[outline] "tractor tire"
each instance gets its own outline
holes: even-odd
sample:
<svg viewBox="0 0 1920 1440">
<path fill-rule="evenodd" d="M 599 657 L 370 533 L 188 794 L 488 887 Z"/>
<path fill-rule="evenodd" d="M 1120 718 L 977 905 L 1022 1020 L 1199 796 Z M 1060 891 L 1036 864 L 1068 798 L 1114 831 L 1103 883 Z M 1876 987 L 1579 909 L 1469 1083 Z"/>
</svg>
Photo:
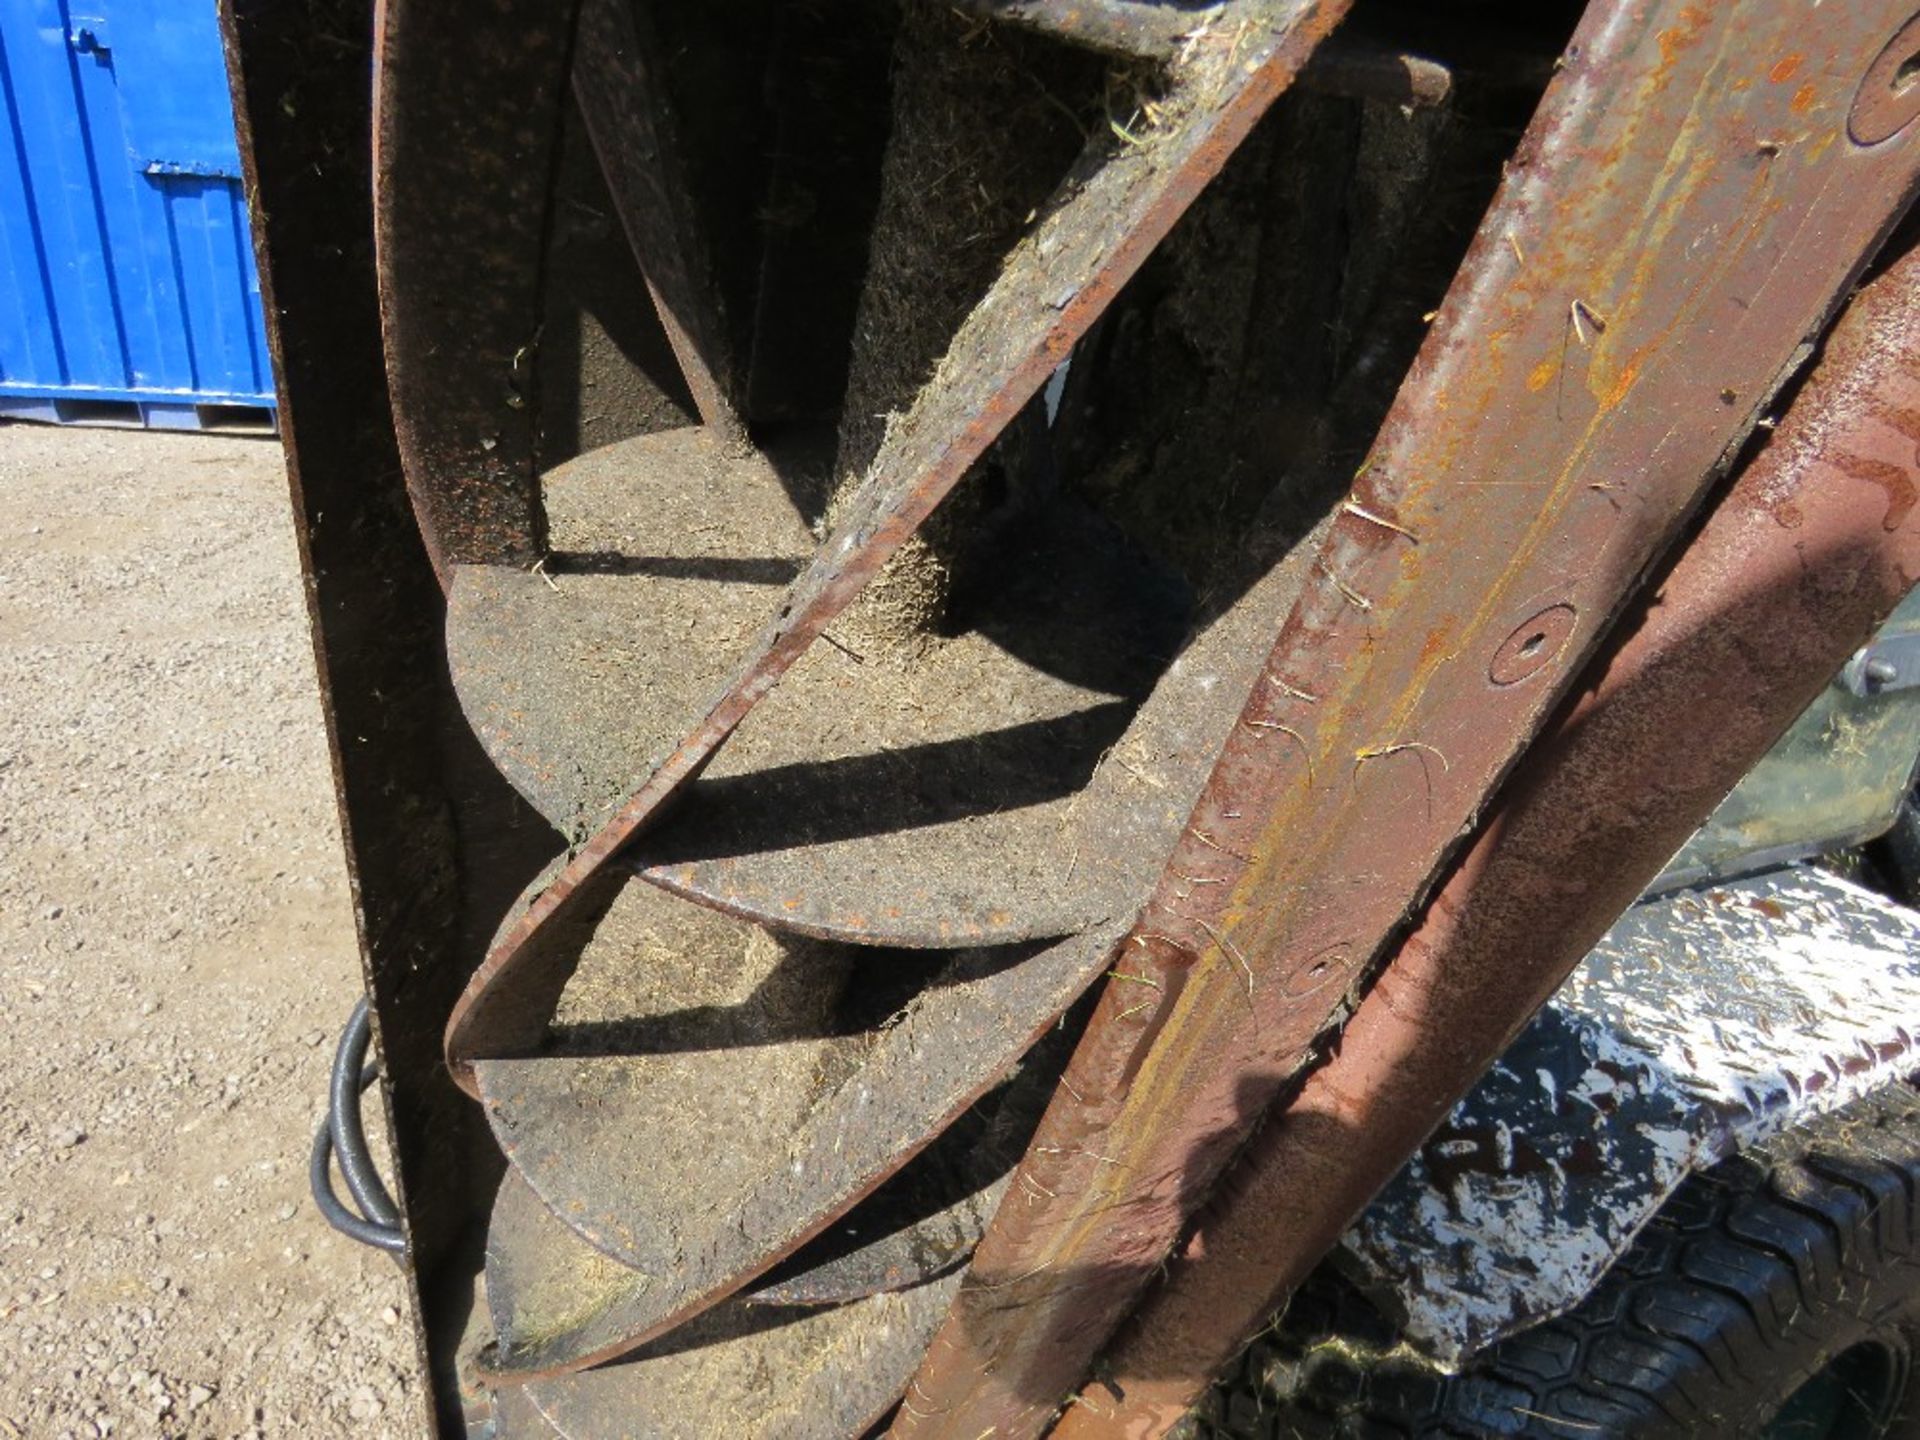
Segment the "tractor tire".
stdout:
<svg viewBox="0 0 1920 1440">
<path fill-rule="evenodd" d="M 1539 1437 L 1543 1440 L 1722 1436 L 1854 1440 L 1920 1435 L 1920 1395 L 1910 1394 L 1915 1321 L 1920 1315 L 1920 1093 L 1898 1085 L 1687 1179 L 1578 1308 L 1492 1346 L 1459 1376 L 1420 1363 L 1386 1319 L 1326 1264 L 1299 1294 L 1275 1328 L 1252 1345 L 1191 1421 L 1191 1434 L 1211 1440 L 1292 1440 L 1296 1437 Z"/>
</svg>

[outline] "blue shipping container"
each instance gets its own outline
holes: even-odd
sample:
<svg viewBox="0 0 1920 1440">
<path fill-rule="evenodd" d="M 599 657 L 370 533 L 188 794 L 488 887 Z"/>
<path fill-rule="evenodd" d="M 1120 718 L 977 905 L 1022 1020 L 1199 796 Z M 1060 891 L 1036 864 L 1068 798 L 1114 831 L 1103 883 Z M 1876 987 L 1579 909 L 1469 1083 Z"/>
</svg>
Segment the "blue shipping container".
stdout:
<svg viewBox="0 0 1920 1440">
<path fill-rule="evenodd" d="M 214 0 L 0 0 L 0 80 L 13 144 L 0 175 L 0 416 L 190 427 L 232 417 L 231 406 L 271 407 L 272 380 Z"/>
</svg>

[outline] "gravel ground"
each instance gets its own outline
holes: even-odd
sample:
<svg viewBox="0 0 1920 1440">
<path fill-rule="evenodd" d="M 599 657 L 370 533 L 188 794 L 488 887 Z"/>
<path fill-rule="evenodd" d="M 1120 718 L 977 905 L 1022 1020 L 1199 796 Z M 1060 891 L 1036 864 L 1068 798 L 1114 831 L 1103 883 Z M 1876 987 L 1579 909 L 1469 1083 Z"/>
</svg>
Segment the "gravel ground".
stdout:
<svg viewBox="0 0 1920 1440">
<path fill-rule="evenodd" d="M 392 1261 L 334 1235 L 305 1195 L 305 1151 L 320 1115 L 331 1045 L 360 984 L 279 449 L 261 439 L 0 426 L 0 861 L 0 1393 L 0 1437 L 414 1437 L 426 1432 L 401 1279 Z"/>
</svg>

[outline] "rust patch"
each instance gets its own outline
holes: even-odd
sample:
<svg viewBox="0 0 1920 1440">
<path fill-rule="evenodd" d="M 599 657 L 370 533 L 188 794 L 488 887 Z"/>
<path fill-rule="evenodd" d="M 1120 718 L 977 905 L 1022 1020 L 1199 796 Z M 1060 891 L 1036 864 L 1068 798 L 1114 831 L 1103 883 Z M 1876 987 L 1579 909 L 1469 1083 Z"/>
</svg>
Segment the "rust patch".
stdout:
<svg viewBox="0 0 1920 1440">
<path fill-rule="evenodd" d="M 1920 495 L 1909 468 L 1874 456 L 1842 452 L 1831 457 L 1834 467 L 1849 478 L 1878 488 L 1886 496 L 1886 509 L 1883 521 L 1884 529 L 1891 532 L 1899 528 L 1910 513 Z"/>
<path fill-rule="evenodd" d="M 1692 509 L 1752 415 L 1718 396 L 1769 394 L 1784 380 L 1912 189 L 1916 158 L 1890 148 L 1870 170 L 1859 153 L 1810 145 L 1804 162 L 1754 175 L 1752 135 L 1787 127 L 1789 94 L 1778 88 L 1732 101 L 1727 53 L 1819 45 L 1816 81 L 1837 104 L 1910 0 L 1876 0 L 1809 27 L 1804 7 L 1752 0 L 1695 5 L 1622 0 L 1590 7 L 1576 39 L 1581 58 L 1554 82 L 1376 445 L 1351 499 L 1419 535 L 1417 580 L 1409 546 L 1357 542 L 1354 526 L 1335 525 L 1267 666 L 1321 701 L 1276 717 L 1264 693 L 1250 699 L 1244 721 L 1288 724 L 1297 744 L 1260 749 L 1247 722 L 1230 738 L 1171 868 L 1188 874 L 1202 860 L 1223 883 L 1189 895 L 1165 880 L 1138 923 L 1200 957 L 1152 1049 L 1124 1090 L 1116 1082 L 1135 1045 L 1110 986 L 1023 1169 L 1058 1198 L 999 1210 L 949 1320 L 916 1382 L 928 1418 L 902 1417 L 895 1434 L 970 1440 L 992 1426 L 1006 1440 L 1038 1433 L 1167 1253 L 1229 1157 L 1271 1101 L 1325 1046 L 1358 979 L 1394 934 L 1622 603 Z M 1530 392 L 1527 371 L 1565 341 L 1591 350 L 1618 345 L 1641 359 L 1633 392 L 1611 410 L 1575 385 Z M 1564 597 L 1577 616 L 1552 662 L 1531 685 L 1488 686 L 1487 659 L 1543 596 Z M 1351 756 L 1387 745 L 1432 746 L 1427 803 L 1408 803 L 1404 786 L 1350 785 Z M 1524 285 L 1513 277 L 1507 233 L 1530 235 Z M 1444 615 L 1455 615 L 1442 662 L 1420 660 Z M 1608 485 L 1617 504 L 1591 504 L 1592 485 Z M 1604 175 L 1596 158 L 1617 144 L 1621 159 Z M 1076 1161 L 1088 1149 L 1114 1163 Z"/>
<path fill-rule="evenodd" d="M 1660 53 L 1660 62 L 1653 76 L 1656 83 L 1664 84 L 1672 71 L 1688 49 L 1697 43 L 1711 22 L 1711 16 L 1707 7 L 1688 5 L 1680 8 L 1675 24 L 1656 33 L 1656 39 Z"/>
<path fill-rule="evenodd" d="M 1877 428 L 1863 395 L 1900 404 L 1920 393 L 1920 255 L 1907 259 L 1857 299 L 1770 445 L 1746 470 L 1657 589 L 1631 613 L 1587 672 L 1594 685 L 1526 754 L 1466 853 L 1348 1023 L 1338 1050 L 1260 1130 L 1121 1341 L 1101 1362 L 1102 1379 L 1062 1413 L 1053 1440 L 1128 1440 L 1165 1433 L 1408 1158 L 1679 845 L 1906 592 L 1906 577 L 1920 561 L 1920 522 L 1886 533 L 1875 505 L 1827 478 L 1834 451 L 1869 440 Z M 1442 1174 L 1486 1163 L 1486 1135 L 1442 1133 L 1428 1152 Z M 1806 510 L 1804 537 L 1783 537 L 1774 518 L 1783 497 Z M 1777 921 L 1784 907 L 1763 896 L 1740 902 Z M 1635 1072 L 1602 1060 L 1596 1068 L 1627 1085 Z M 1508 1171 L 1524 1174 L 1534 1160 L 1518 1146 Z M 1609 1111 L 1615 1102 L 1603 1091 L 1589 1102 Z M 1702 738 L 1676 747 L 1676 732 Z"/>
<path fill-rule="evenodd" d="M 1638 376 L 1640 363 L 1637 358 L 1623 367 L 1603 402 L 1604 408 L 1611 409 L 1621 404 L 1629 395 Z"/>
</svg>

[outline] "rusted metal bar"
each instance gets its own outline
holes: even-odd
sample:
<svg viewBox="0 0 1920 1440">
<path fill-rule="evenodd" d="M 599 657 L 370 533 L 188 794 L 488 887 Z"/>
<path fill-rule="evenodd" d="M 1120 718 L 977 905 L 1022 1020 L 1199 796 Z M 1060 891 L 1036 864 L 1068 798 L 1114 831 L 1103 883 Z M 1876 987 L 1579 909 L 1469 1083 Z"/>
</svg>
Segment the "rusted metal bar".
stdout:
<svg viewBox="0 0 1920 1440">
<path fill-rule="evenodd" d="M 745 438 L 738 410 L 737 374 L 728 345 L 719 292 L 708 266 L 708 252 L 679 163 L 672 116 L 665 92 L 662 64 L 647 28 L 648 23 L 629 0 L 581 0 L 572 71 L 575 95 L 624 229 L 702 420 L 731 438 Z"/>
<path fill-rule="evenodd" d="M 1121 57 L 1163 64 L 1173 63 L 1185 47 L 1215 27 L 1226 31 L 1239 24 L 1247 7 L 1227 1 L 1199 8 L 1160 4 L 1147 0 L 1076 0 L 1062 5 L 1055 0 L 962 0 L 956 8 L 985 19 L 1029 29 L 1065 42 Z M 1302 89 L 1346 97 L 1393 101 L 1416 106 L 1442 104 L 1451 91 L 1452 74 L 1437 62 L 1358 39 L 1339 39 L 1321 47 L 1302 69 L 1297 82 Z"/>
<path fill-rule="evenodd" d="M 1854 301 L 1768 447 L 1749 465 L 1647 602 L 1639 605 L 1589 671 L 1591 687 L 1528 752 L 1463 858 L 1348 1023 L 1337 1052 L 1263 1128 L 1225 1179 L 1198 1229 L 1123 1339 L 1052 1433 L 1061 1440 L 1163 1435 L 1542 1005 L 1626 906 L 1920 577 L 1920 252 L 1910 252 Z"/>
<path fill-rule="evenodd" d="M 473 1094 L 470 1058 L 524 1053 L 537 1044 L 586 933 L 625 878 L 610 862 L 681 787 L 700 773 L 734 729 L 917 528 L 1033 396 L 1218 170 L 1347 9 L 1348 0 L 1268 0 L 1247 6 L 1238 26 L 1190 49 L 1158 120 L 1063 188 L 1063 197 L 1015 253 L 992 290 L 961 327 L 940 366 L 909 413 L 894 425 L 836 528 L 721 696 L 619 812 L 582 849 L 483 961 L 450 1021 L 446 1047 L 454 1077 Z"/>
<path fill-rule="evenodd" d="M 405 493 L 382 358 L 381 316 L 376 278 L 367 81 L 377 34 L 373 0 L 322 0 L 290 6 L 268 0 L 222 0 L 220 11 L 288 475 L 287 503 L 306 583 L 301 586 L 328 746 L 361 971 L 379 1035 L 384 1103 L 409 1243 L 401 1326 L 388 1341 L 393 1362 L 424 1378 L 390 1422 L 407 1434 L 434 1435 L 434 1393 L 451 1383 L 451 1345 L 435 1345 L 414 1318 L 437 1312 L 426 1300 L 447 1277 L 489 1173 L 491 1139 L 474 1108 L 443 1079 L 439 1032 L 462 966 L 462 877 L 478 885 L 458 837 L 496 830 L 505 785 L 476 765 L 463 774 L 445 726 L 456 707 L 439 658 L 440 594 Z"/>
<path fill-rule="evenodd" d="M 1009 1440 L 1041 1431 L 1171 1247 L 1253 1122 L 1325 1047 L 1378 957 L 1638 582 L 1791 371 L 1913 191 L 1917 159 L 1911 142 L 1850 143 L 1847 118 L 1871 64 L 1910 13 L 1907 0 L 1881 0 L 1834 15 L 1809 3 L 1620 3 L 1589 10 L 1456 283 L 1242 715 L 1161 886 L 1121 951 L 1120 966 L 893 1430 L 898 1435 Z"/>
<path fill-rule="evenodd" d="M 532 353 L 537 339 L 548 176 L 557 139 L 570 17 L 566 7 L 526 0 L 496 0 L 476 7 L 458 0 L 388 0 L 379 7 L 374 103 L 375 231 L 388 381 L 409 493 L 443 588 L 458 563 L 532 564 L 544 548 L 544 524 L 533 457 Z"/>
<path fill-rule="evenodd" d="M 1447 66 L 1428 58 L 1347 37 L 1322 46 L 1303 69 L 1297 84 L 1305 91 L 1346 98 L 1385 101 L 1420 109 L 1444 104 L 1452 93 L 1453 75 Z"/>
<path fill-rule="evenodd" d="M 1032 30 L 1072 44 L 1118 56 L 1162 63 L 1170 62 L 1191 36 L 1217 24 L 1235 24 L 1239 7 L 1228 0 L 1200 9 L 1127 0 L 963 0 L 959 8 L 983 18 Z"/>
</svg>

